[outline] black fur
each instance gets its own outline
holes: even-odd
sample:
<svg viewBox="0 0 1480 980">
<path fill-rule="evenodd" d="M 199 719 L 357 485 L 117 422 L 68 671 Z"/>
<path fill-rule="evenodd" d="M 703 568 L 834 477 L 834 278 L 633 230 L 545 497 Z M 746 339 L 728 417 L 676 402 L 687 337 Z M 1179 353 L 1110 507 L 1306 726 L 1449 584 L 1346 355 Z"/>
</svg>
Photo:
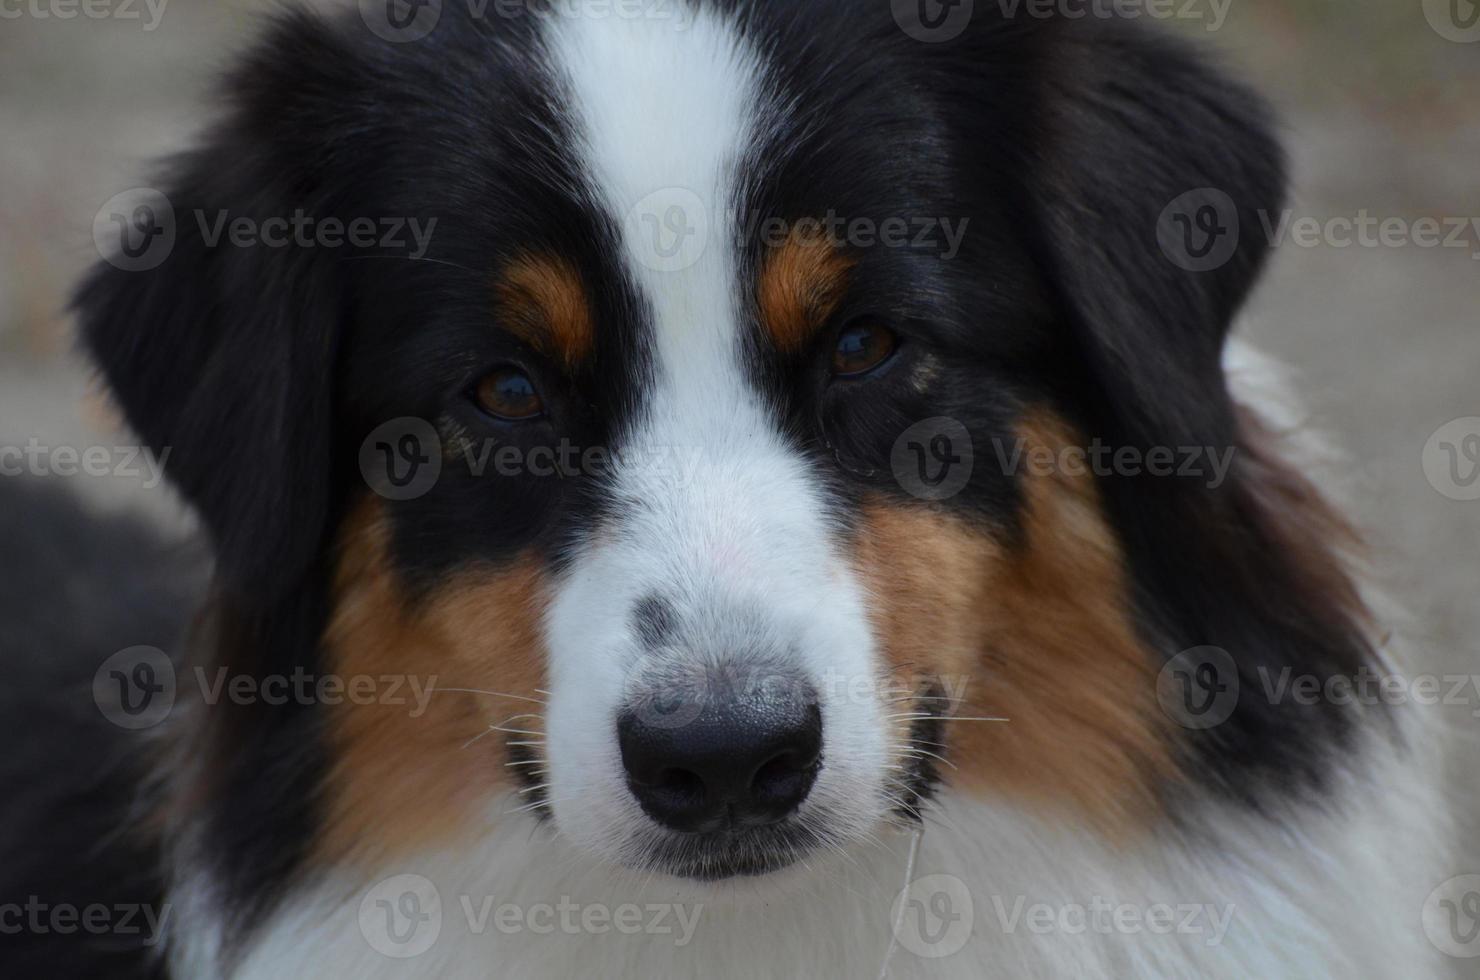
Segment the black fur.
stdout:
<svg viewBox="0 0 1480 980">
<path fill-rule="evenodd" d="M 138 980 L 163 976 L 157 940 L 141 910 L 146 906 L 168 926 L 162 848 L 145 820 L 150 801 L 144 791 L 151 754 L 147 733 L 117 728 L 99 709 L 93 695 L 93 675 L 114 653 L 131 646 L 153 646 L 178 658 L 192 608 L 200 602 L 210 565 L 198 549 L 163 545 L 154 531 L 133 520 L 95 517 L 56 486 L 36 481 L 0 478 L 0 539 L 5 542 L 4 582 L 0 586 L 0 659 L 7 667 L 0 689 L 0 780 L 6 799 L 0 810 L 0 976 L 110 977 Z M 101 928 L 83 929 L 81 917 L 90 906 L 108 909 Z M 64 908 L 72 918 L 51 918 Z"/>
<path fill-rule="evenodd" d="M 210 661 L 253 676 L 318 668 L 336 526 L 364 489 L 357 466 L 365 434 L 398 416 L 437 420 L 443 431 L 531 446 L 617 446 L 651 376 L 645 309 L 616 264 L 612 220 L 592 211 L 527 20 L 475 19 L 448 3 L 436 32 L 420 43 L 385 44 L 352 19 L 332 24 L 300 13 L 283 17 L 228 82 L 228 114 L 164 184 L 178 216 L 179 241 L 158 270 L 129 273 L 101 265 L 77 293 L 84 338 L 133 425 L 154 448 L 171 447 L 170 476 L 201 515 L 219 558 Z M 782 358 L 755 341 L 756 378 L 772 393 L 779 421 L 834 488 L 840 519 L 866 491 L 894 493 L 888 450 L 910 421 L 947 414 L 966 423 L 984 463 L 1026 406 L 1047 402 L 1111 445 L 1235 447 L 1241 438 L 1217 361 L 1230 324 L 1259 272 L 1266 248 L 1252 233 L 1217 272 L 1184 272 L 1157 249 L 1157 215 L 1175 196 L 1204 186 L 1223 189 L 1251 229 L 1283 200 L 1283 162 L 1260 104 L 1181 47 L 1117 22 L 1000 20 L 984 9 L 956 42 L 925 46 L 901 34 L 882 2 L 760 0 L 732 5 L 777 70 L 776 87 L 800 109 L 750 162 L 740 215 L 970 218 L 960 255 L 944 260 L 935 248 L 865 249 L 837 325 L 860 313 L 886 317 L 905 339 L 890 369 L 849 388 L 826 384 L 825 347 Z M 1245 464 L 1217 491 L 1169 480 L 1107 479 L 1104 496 L 1130 559 L 1144 630 L 1161 657 L 1206 642 L 1234 651 L 1242 670 L 1281 664 L 1322 675 L 1353 670 L 1365 653 L 1353 624 L 1283 553 Z M 325 752 L 312 708 L 222 705 L 202 714 L 208 857 L 227 894 L 241 939 L 294 881 L 313 830 Z M 451 568 L 533 549 L 555 566 L 604 513 L 601 479 L 488 478 L 454 457 L 430 494 L 390 505 L 395 564 L 414 592 L 433 589 Z M 493 273 L 521 250 L 570 256 L 592 293 L 599 347 L 590 360 L 565 373 L 491 323 Z M 1247 700 L 1233 720 L 1196 744 L 1196 767 L 1216 785 L 1245 796 L 1254 777 L 1310 783 L 1318 772 L 1312 743 L 1343 728 L 1327 709 L 1300 711 Z M 209 248 L 195 225 L 195 209 L 261 218 L 288 215 L 438 219 L 429 262 L 378 249 Z M 515 431 L 477 413 L 465 392 L 490 365 L 512 359 L 545 385 L 548 418 Z M 952 506 L 1010 530 L 1016 517 L 1017 481 L 985 464 Z M 903 383 L 908 366 L 930 355 L 942 373 L 929 400 Z"/>
</svg>

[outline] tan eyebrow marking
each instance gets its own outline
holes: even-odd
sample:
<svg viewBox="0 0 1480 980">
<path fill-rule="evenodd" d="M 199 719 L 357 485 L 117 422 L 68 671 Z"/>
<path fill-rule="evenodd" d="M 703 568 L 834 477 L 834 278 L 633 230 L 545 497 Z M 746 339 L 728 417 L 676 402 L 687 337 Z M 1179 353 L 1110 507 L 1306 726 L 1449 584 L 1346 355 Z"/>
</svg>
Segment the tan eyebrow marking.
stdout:
<svg viewBox="0 0 1480 980">
<path fill-rule="evenodd" d="M 820 229 L 811 234 L 802 231 L 802 222 L 795 226 L 784 243 L 771 249 L 765 257 L 757 288 L 761 325 L 776 346 L 786 352 L 797 352 L 822 327 L 841 301 L 854 260 L 835 243 L 829 242 Z"/>
<path fill-rule="evenodd" d="M 521 253 L 505 267 L 495 284 L 503 325 L 523 340 L 569 369 L 590 358 L 594 350 L 595 328 L 589 298 L 579 272 L 569 259 L 548 253 Z"/>
</svg>

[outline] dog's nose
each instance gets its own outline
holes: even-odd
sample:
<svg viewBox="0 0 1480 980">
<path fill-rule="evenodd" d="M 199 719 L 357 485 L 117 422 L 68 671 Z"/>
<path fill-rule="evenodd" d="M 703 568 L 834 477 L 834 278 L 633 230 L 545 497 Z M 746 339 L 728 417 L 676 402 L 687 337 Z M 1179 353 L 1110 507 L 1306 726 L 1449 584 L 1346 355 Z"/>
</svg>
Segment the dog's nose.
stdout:
<svg viewBox="0 0 1480 980">
<path fill-rule="evenodd" d="M 820 767 L 822 718 L 815 691 L 793 687 L 788 693 L 719 698 L 709 695 L 698 704 L 670 703 L 662 713 L 646 709 L 625 712 L 618 720 L 619 746 L 631 790 L 649 817 L 670 828 L 688 834 L 773 824 L 797 809 L 810 791 Z"/>
</svg>

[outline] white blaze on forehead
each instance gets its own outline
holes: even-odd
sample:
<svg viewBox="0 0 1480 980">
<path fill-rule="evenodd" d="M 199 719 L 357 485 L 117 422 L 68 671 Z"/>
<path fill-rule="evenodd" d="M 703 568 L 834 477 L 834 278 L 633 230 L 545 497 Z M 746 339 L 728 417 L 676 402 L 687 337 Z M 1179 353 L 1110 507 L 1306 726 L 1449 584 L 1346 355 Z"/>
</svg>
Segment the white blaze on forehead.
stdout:
<svg viewBox="0 0 1480 980">
<path fill-rule="evenodd" d="M 643 18 L 569 18 L 551 25 L 550 47 L 566 83 L 586 175 L 598 198 L 595 203 L 619 223 L 628 271 L 652 309 L 659 368 L 666 384 L 709 391 L 711 397 L 733 394 L 737 351 L 736 250 L 727 215 L 732 210 L 738 162 L 753 139 L 760 90 L 761 64 L 741 35 L 719 16 L 708 10 L 689 21 Z"/>
<path fill-rule="evenodd" d="M 803 462 L 786 447 L 745 366 L 739 248 L 733 232 L 740 164 L 757 139 L 765 90 L 762 61 L 739 31 L 722 16 L 706 8 L 689 20 L 641 18 L 571 18 L 552 23 L 548 40 L 577 134 L 581 168 L 601 207 L 620 228 L 624 268 L 648 307 L 655 375 L 623 446 L 628 452 L 615 489 L 619 501 L 667 511 L 660 519 L 674 541 L 667 557 L 693 561 L 697 548 L 744 568 L 749 552 L 772 544 L 759 526 L 807 516 L 792 527 L 791 554 L 825 547 L 821 500 Z"/>
<path fill-rule="evenodd" d="M 802 814 L 820 812 L 829 830 L 842 834 L 865 827 L 881 806 L 886 741 L 877 706 L 864 699 L 840 700 L 837 678 L 869 678 L 875 666 L 864 597 L 836 544 L 816 471 L 783 438 L 744 361 L 744 289 L 732 219 L 741 164 L 757 139 L 766 88 L 761 61 L 738 31 L 718 14 L 706 9 L 689 21 L 635 18 L 562 18 L 548 26 L 547 44 L 577 140 L 580 168 L 596 200 L 620 230 L 623 267 L 647 307 L 655 376 L 639 395 L 641 408 L 622 441 L 610 494 L 620 534 L 599 536 L 570 564 L 546 617 L 551 689 L 547 725 L 550 791 L 556 823 L 570 839 L 626 861 L 634 854 L 634 833 L 648 824 L 626 788 L 613 730 L 616 716 L 631 694 L 645 652 L 631 627 L 638 600 L 655 592 L 672 606 L 681 625 L 680 653 L 696 660 L 741 662 L 763 655 L 818 686 L 824 718 L 824 768 Z"/>
</svg>

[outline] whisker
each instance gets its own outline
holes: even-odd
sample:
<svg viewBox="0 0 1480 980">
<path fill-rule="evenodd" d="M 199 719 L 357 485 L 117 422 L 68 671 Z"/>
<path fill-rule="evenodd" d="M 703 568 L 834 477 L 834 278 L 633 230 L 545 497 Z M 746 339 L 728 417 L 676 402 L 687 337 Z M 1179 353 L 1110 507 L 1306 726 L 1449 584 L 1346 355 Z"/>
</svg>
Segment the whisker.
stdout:
<svg viewBox="0 0 1480 980">
<path fill-rule="evenodd" d="M 547 704 L 545 700 L 515 694 L 477 689 L 461 688 L 446 688 L 438 687 L 431 689 L 435 692 L 469 693 L 508 698 L 540 704 Z"/>
<path fill-rule="evenodd" d="M 955 770 L 959 769 L 956 765 L 943 757 L 937 754 L 924 749 L 911 747 L 904 750 L 905 754 L 913 754 L 933 758 Z"/>
<path fill-rule="evenodd" d="M 489 728 L 470 739 L 461 746 L 460 749 L 465 749 L 492 733 L 495 729 Z"/>
</svg>

